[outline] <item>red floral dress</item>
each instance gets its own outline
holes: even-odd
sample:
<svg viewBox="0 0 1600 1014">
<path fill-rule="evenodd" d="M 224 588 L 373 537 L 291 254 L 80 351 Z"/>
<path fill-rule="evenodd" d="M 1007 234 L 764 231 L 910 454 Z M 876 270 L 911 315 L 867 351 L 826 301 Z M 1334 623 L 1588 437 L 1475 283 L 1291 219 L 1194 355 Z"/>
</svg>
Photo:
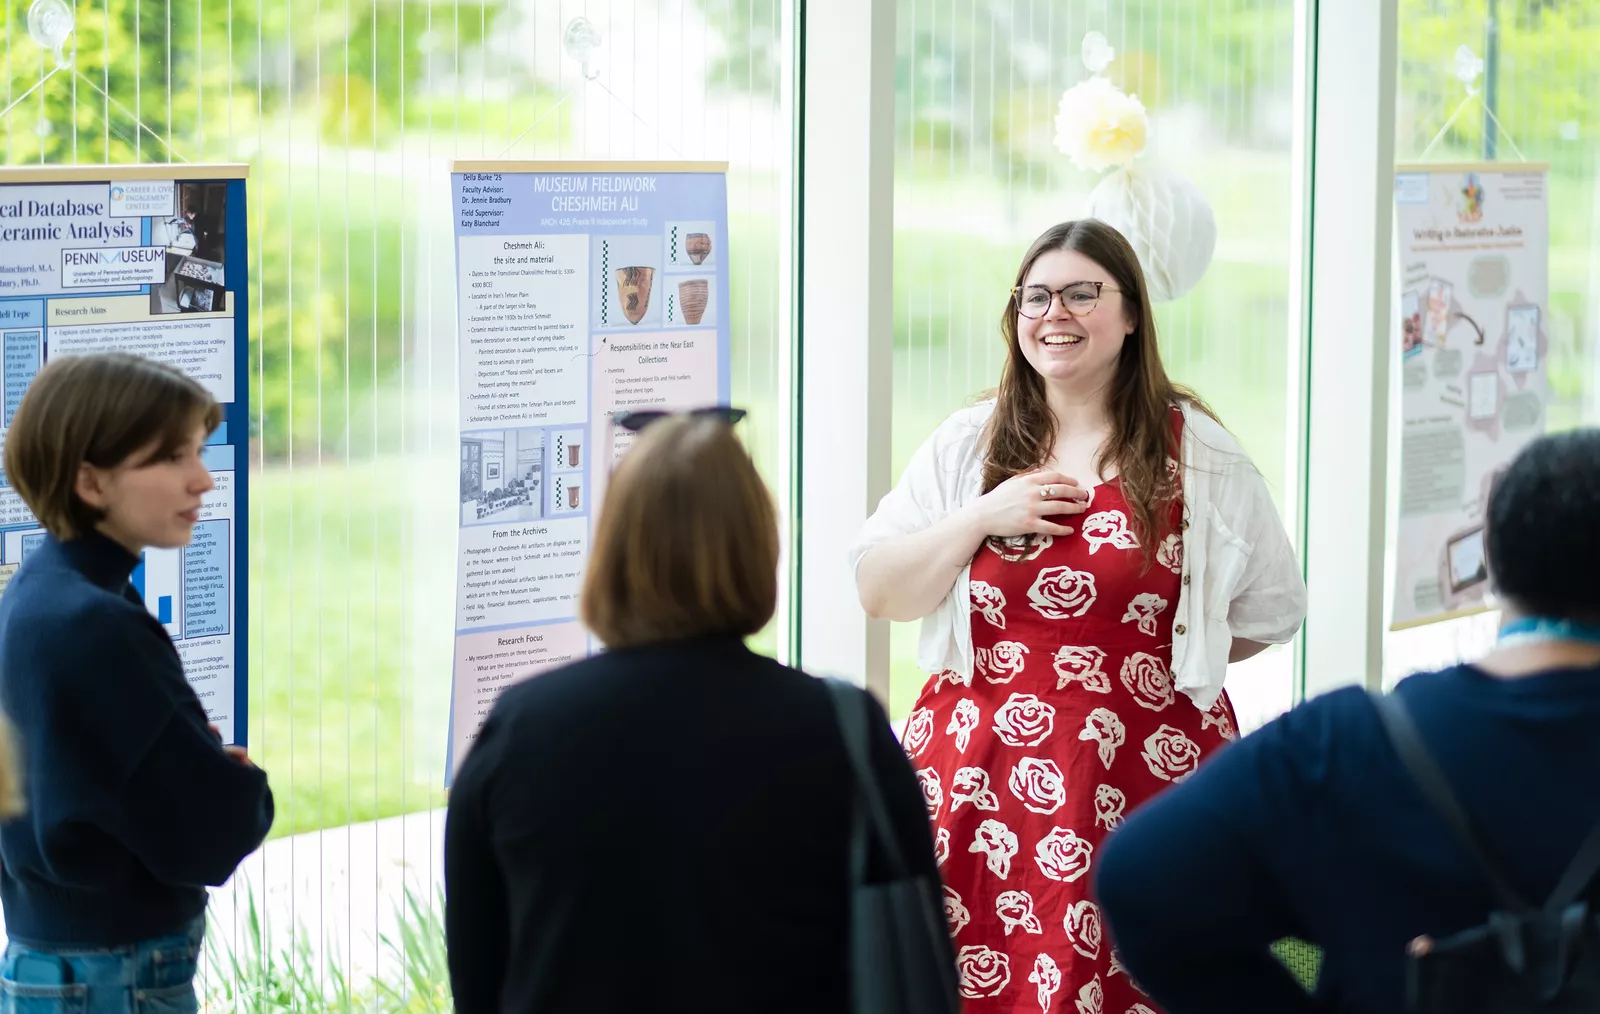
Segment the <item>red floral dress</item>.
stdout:
<svg viewBox="0 0 1600 1014">
<path fill-rule="evenodd" d="M 1183 575 L 1181 537 L 1165 538 L 1147 570 L 1117 480 L 1098 486 L 1070 536 L 988 540 L 971 565 L 972 629 L 976 666 L 969 685 L 950 672 L 930 678 L 908 720 L 902 743 L 918 774 L 934 831 L 944 884 L 945 912 L 956 947 L 965 1014 L 1062 1011 L 1066 1014 L 1152 1014 L 1153 1006 L 1123 970 L 1092 894 L 1092 868 L 1099 844 L 1135 807 L 1194 772 L 1202 757 L 1234 737 L 1235 716 L 1225 695 L 1204 714 L 1174 686 L 1170 674 L 1173 620 Z M 1182 503 L 1173 505 L 1174 533 L 1182 517 Z"/>
</svg>

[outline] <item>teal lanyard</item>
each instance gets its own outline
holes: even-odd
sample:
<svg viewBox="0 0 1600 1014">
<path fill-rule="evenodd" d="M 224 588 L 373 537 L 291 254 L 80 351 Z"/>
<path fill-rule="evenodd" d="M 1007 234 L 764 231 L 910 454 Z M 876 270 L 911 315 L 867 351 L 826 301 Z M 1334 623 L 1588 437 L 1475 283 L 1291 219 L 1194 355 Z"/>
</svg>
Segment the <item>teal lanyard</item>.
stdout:
<svg viewBox="0 0 1600 1014">
<path fill-rule="evenodd" d="M 1557 641 L 1568 641 L 1600 646 L 1600 627 L 1579 624 L 1572 621 L 1543 618 L 1525 618 L 1513 622 L 1502 629 L 1497 642 L 1499 648 Z"/>
</svg>

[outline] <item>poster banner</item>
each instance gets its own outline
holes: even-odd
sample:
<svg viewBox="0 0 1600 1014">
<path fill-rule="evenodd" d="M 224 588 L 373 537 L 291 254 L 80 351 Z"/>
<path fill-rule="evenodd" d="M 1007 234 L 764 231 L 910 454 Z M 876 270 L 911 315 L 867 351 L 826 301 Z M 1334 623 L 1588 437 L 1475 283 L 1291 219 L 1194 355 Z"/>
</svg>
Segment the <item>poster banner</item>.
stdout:
<svg viewBox="0 0 1600 1014">
<path fill-rule="evenodd" d="M 1400 479 L 1393 626 L 1398 629 L 1442 620 L 1486 609 L 1489 586 L 1484 543 L 1484 514 L 1492 480 L 1546 423 L 1548 342 L 1548 200 L 1546 167 L 1528 164 L 1488 163 L 1479 165 L 1398 167 L 1395 183 L 1400 289 Z"/>
<path fill-rule="evenodd" d="M 577 600 L 592 530 L 609 472 L 629 441 L 612 423 L 617 413 L 646 408 L 684 409 L 727 402 L 729 391 L 729 315 L 726 163 L 462 162 L 455 165 L 452 180 L 457 251 L 460 471 L 456 629 L 448 771 L 454 772 L 500 692 L 516 681 L 587 655 L 595 647 L 577 617 Z"/>
<path fill-rule="evenodd" d="M 0 374 L 3 384 L 0 442 L 30 382 L 44 364 L 58 357 L 105 351 L 132 352 L 178 367 L 205 386 L 223 407 L 223 421 L 203 451 L 216 485 L 207 497 L 188 548 L 147 551 L 131 578 L 150 612 L 162 622 L 177 646 L 187 677 L 226 742 L 245 744 L 247 723 L 245 603 L 249 424 L 248 404 L 248 307 L 245 166 L 156 165 L 0 168 Z M 0 475 L 0 587 L 46 536 L 19 496 Z"/>
</svg>

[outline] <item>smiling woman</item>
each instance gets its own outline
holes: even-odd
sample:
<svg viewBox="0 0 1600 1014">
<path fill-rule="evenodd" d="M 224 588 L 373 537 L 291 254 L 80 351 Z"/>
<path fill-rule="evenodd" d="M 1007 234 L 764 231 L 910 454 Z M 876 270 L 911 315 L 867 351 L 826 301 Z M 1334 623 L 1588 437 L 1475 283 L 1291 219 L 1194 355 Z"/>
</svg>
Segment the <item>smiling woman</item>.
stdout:
<svg viewBox="0 0 1600 1014">
<path fill-rule="evenodd" d="M 931 674 L 911 714 L 903 744 L 914 761 L 943 862 L 946 899 L 969 1014 L 999 1014 L 1021 1008 L 1029 982 L 1045 1007 L 1054 992 L 1102 991 L 1106 1008 L 1125 1010 L 1143 1001 L 1107 945 L 1086 876 L 1100 841 L 1132 810 L 1193 771 L 1237 732 L 1237 719 L 1222 684 L 1228 662 L 1292 638 L 1304 615 L 1305 586 L 1265 484 L 1243 451 L 1194 394 L 1173 384 L 1163 367 L 1143 269 L 1127 239 L 1103 221 L 1078 220 L 1051 227 L 1024 256 L 1000 323 L 1008 354 L 996 397 L 954 414 L 926 442 L 868 523 L 853 554 L 861 603 L 879 618 L 924 619 L 920 663 Z M 1059 793 L 1056 785 L 1094 785 L 1094 792 Z M 1013 939 L 1015 925 L 1043 927 Z"/>
</svg>

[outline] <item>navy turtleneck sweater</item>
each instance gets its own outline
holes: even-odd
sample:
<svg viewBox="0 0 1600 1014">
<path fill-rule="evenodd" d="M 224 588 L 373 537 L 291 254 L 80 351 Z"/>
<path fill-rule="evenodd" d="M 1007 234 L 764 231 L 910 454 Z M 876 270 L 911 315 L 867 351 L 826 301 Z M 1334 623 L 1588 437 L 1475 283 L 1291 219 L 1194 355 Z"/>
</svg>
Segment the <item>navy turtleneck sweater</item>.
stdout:
<svg viewBox="0 0 1600 1014">
<path fill-rule="evenodd" d="M 0 827 L 0 895 L 9 936 L 38 945 L 120 946 L 178 931 L 205 910 L 207 885 L 221 885 L 266 836 L 275 810 L 265 772 L 230 758 L 210 729 L 201 703 L 187 683 L 174 643 L 128 582 L 136 561 L 124 548 L 100 534 L 63 543 L 52 538 L 28 557 L 0 598 L 0 704 L 17 728 L 27 811 Z"/>
</svg>

